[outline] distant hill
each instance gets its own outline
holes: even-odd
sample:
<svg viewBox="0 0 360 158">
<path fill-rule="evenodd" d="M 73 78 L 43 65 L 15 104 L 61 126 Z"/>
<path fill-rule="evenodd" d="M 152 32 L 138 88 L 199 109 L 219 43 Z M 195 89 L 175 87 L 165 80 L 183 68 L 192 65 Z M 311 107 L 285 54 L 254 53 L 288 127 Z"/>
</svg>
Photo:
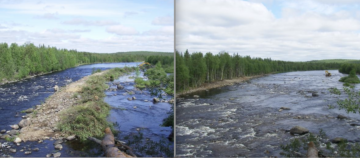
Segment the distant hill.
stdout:
<svg viewBox="0 0 360 158">
<path fill-rule="evenodd" d="M 360 60 L 350 59 L 326 59 L 322 60 L 313 60 L 309 62 L 315 62 L 330 63 L 360 63 Z"/>
<path fill-rule="evenodd" d="M 160 52 L 144 51 L 131 51 L 127 52 L 116 52 L 120 54 L 133 55 L 140 55 L 151 56 L 155 56 L 159 55 L 164 56 L 174 56 L 174 52 Z"/>
</svg>

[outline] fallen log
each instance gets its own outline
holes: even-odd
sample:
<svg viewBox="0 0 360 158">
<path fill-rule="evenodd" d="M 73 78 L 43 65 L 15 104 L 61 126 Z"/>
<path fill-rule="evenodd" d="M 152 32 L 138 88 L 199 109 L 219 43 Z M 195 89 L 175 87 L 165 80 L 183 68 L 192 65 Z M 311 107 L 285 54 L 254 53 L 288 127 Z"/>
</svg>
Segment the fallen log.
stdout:
<svg viewBox="0 0 360 158">
<path fill-rule="evenodd" d="M 105 130 L 105 135 L 103 139 L 104 140 L 95 139 L 97 138 L 89 137 L 88 139 L 93 141 L 101 145 L 105 153 L 105 156 L 108 157 L 135 157 L 137 156 L 133 153 L 131 148 L 125 145 L 124 145 L 119 141 L 118 140 L 115 144 L 115 140 L 114 136 L 109 127 L 108 126 Z M 130 155 L 129 155 L 125 152 L 127 151 Z M 122 149 L 123 151 L 119 150 Z"/>
</svg>

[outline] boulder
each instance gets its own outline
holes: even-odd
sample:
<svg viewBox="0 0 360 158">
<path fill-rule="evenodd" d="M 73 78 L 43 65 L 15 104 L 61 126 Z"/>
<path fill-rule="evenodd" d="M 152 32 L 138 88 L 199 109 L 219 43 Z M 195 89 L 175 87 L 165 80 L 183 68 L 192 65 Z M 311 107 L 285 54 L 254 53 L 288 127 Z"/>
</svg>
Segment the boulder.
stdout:
<svg viewBox="0 0 360 158">
<path fill-rule="evenodd" d="M 127 98 L 127 100 L 131 101 L 133 99 L 131 98 Z"/>
<path fill-rule="evenodd" d="M 300 135 L 305 134 L 309 132 L 309 130 L 303 127 L 299 126 L 296 126 L 290 129 L 290 133 L 293 135 L 298 134 Z"/>
<path fill-rule="evenodd" d="M 11 136 L 9 134 L 5 134 L 0 137 L 2 139 L 4 139 Z"/>
<path fill-rule="evenodd" d="M 119 83 L 117 86 L 117 89 L 121 89 L 120 90 L 125 88 L 121 85 Z"/>
<path fill-rule="evenodd" d="M 70 141 L 70 140 L 74 140 L 76 137 L 76 135 L 71 135 L 70 137 L 69 135 L 66 139 Z"/>
<path fill-rule="evenodd" d="M 27 113 L 31 113 L 35 110 L 32 108 L 30 108 L 23 111 L 23 112 Z"/>
<path fill-rule="evenodd" d="M 58 139 L 60 140 L 56 140 L 54 143 L 54 147 L 55 146 L 58 144 L 64 143 L 63 142 L 63 140 L 62 139 Z"/>
<path fill-rule="evenodd" d="M 10 135 L 11 135 L 11 136 L 19 134 L 21 132 L 18 130 L 11 130 L 6 133 Z"/>
<path fill-rule="evenodd" d="M 19 123 L 18 125 L 20 125 L 18 126 L 22 128 L 28 126 L 30 124 L 30 120 L 28 119 L 22 119 Z"/>
<path fill-rule="evenodd" d="M 348 118 L 342 115 L 338 115 L 337 118 L 340 119 L 348 119 Z"/>
<path fill-rule="evenodd" d="M 132 100 L 136 100 L 136 97 L 134 96 L 133 95 Z"/>
<path fill-rule="evenodd" d="M 10 152 L 15 153 L 16 151 L 16 149 L 9 149 Z"/>
<path fill-rule="evenodd" d="M 347 141 L 348 140 L 340 137 L 338 137 L 331 140 L 332 143 L 339 143 L 343 141 Z"/>
<path fill-rule="evenodd" d="M 16 137 L 14 141 L 14 143 L 20 143 L 22 140 L 18 137 Z"/>
<path fill-rule="evenodd" d="M 60 144 L 56 144 L 54 147 L 55 149 L 60 150 L 64 147 Z"/>
<path fill-rule="evenodd" d="M 6 133 L 6 130 L 4 129 L 0 131 L 0 133 Z"/>
<path fill-rule="evenodd" d="M 282 107 L 279 109 L 286 110 L 291 110 L 291 109 L 286 107 Z"/>
<path fill-rule="evenodd" d="M 25 151 L 25 153 L 23 154 L 27 155 L 31 154 L 31 151 Z"/>
<path fill-rule="evenodd" d="M 61 155 L 61 153 L 59 152 L 57 152 L 53 154 L 53 157 L 57 158 L 55 157 L 60 157 Z"/>
<path fill-rule="evenodd" d="M 19 125 L 15 125 L 17 124 L 13 125 L 10 125 L 11 128 L 16 130 L 19 129 Z"/>
<path fill-rule="evenodd" d="M 54 87 L 55 92 L 59 91 L 59 88 L 56 84 Z"/>
<path fill-rule="evenodd" d="M 199 98 L 199 95 L 195 95 L 192 97 L 196 98 Z"/>
<path fill-rule="evenodd" d="M 320 95 L 316 92 L 312 92 L 312 96 L 314 97 L 318 97 Z"/>
<path fill-rule="evenodd" d="M 153 98 L 153 102 L 155 102 L 155 103 L 160 101 L 160 99 L 155 97 Z"/>
<path fill-rule="evenodd" d="M 34 148 L 33 151 L 39 151 L 39 148 Z"/>
</svg>

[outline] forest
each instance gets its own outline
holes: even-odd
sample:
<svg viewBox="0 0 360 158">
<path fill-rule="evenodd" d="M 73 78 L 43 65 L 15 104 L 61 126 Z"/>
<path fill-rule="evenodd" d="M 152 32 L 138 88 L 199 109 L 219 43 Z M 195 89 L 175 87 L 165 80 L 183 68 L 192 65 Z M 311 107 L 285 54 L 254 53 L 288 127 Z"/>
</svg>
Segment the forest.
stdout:
<svg viewBox="0 0 360 158">
<path fill-rule="evenodd" d="M 263 58 L 256 58 L 248 56 L 241 56 L 237 54 L 231 55 L 225 51 L 215 55 L 209 52 L 205 54 L 198 52 L 190 54 L 187 49 L 184 54 L 182 53 L 176 52 L 176 92 L 181 92 L 189 89 L 198 87 L 206 83 L 227 79 L 231 79 L 240 77 L 273 73 L 277 73 L 293 71 L 322 70 L 339 69 L 342 64 L 335 62 L 331 63 L 325 62 L 296 62 L 273 60 L 269 58 L 261 59 Z"/>
<path fill-rule="evenodd" d="M 28 43 L 21 45 L 14 43 L 10 44 L 4 43 L 0 43 L 0 83 L 8 81 L 21 79 L 28 76 L 40 74 L 49 72 L 62 70 L 80 65 L 96 63 L 113 62 L 124 62 L 145 61 L 150 55 L 163 56 L 168 56 L 173 57 L 173 53 L 155 52 L 131 52 L 109 53 L 98 53 L 82 52 L 75 50 L 60 49 L 53 47 L 42 45 L 36 46 L 32 43 Z"/>
</svg>

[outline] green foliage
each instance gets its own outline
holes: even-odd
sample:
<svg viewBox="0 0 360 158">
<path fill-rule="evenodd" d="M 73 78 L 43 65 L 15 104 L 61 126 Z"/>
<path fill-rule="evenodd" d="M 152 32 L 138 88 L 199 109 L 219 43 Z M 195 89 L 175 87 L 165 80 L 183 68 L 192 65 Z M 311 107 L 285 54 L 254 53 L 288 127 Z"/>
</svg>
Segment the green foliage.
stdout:
<svg viewBox="0 0 360 158">
<path fill-rule="evenodd" d="M 135 83 L 136 85 L 134 86 L 140 89 L 143 89 L 149 86 L 150 86 L 150 82 L 148 81 L 146 81 L 139 77 L 135 78 Z"/>
<path fill-rule="evenodd" d="M 346 86 L 350 86 L 350 83 L 354 84 L 359 83 L 360 83 L 360 81 L 356 74 L 356 70 L 354 69 L 352 69 L 349 74 L 348 76 L 344 77 L 343 77 L 338 81 L 345 82 L 346 84 Z"/>
<path fill-rule="evenodd" d="M 349 87 L 344 87 L 343 90 L 344 94 L 349 98 L 343 99 L 339 99 L 337 102 L 337 106 L 333 105 L 328 106 L 331 108 L 339 107 L 338 108 L 340 109 L 338 110 L 345 109 L 347 113 L 353 112 L 354 113 L 360 113 L 360 91 L 356 91 L 353 87 L 347 88 Z M 333 88 L 335 90 L 331 90 L 329 91 L 333 94 L 341 95 L 341 93 L 339 89 Z"/>
<path fill-rule="evenodd" d="M 80 65 L 87 64 L 97 63 L 112 62 L 127 62 L 142 61 L 146 60 L 149 56 L 160 55 L 169 58 L 173 57 L 173 53 L 155 52 L 144 52 L 146 51 L 138 52 L 114 53 L 99 53 L 79 52 L 75 50 L 60 49 L 53 47 L 41 45 L 37 46 L 31 43 L 27 43 L 20 46 L 15 43 L 11 43 L 10 48 L 7 43 L 0 43 L 0 84 L 6 81 L 21 79 L 27 77 L 31 75 L 36 75 L 56 71 L 62 70 Z"/>
<path fill-rule="evenodd" d="M 7 136 L 9 137 L 5 137 L 5 140 L 8 142 L 13 142 L 15 139 L 15 137 Z"/>
<path fill-rule="evenodd" d="M 328 139 L 326 134 L 324 131 L 320 130 L 319 135 L 311 134 L 311 133 L 304 137 L 291 139 L 289 144 L 279 146 L 284 151 L 280 153 L 282 156 L 289 157 L 305 157 L 308 149 L 308 144 L 311 140 L 314 143 L 319 152 L 318 153 L 319 157 L 359 157 L 360 155 L 360 146 L 358 143 L 354 144 L 348 144 L 346 140 L 341 141 L 337 146 L 331 146 L 331 143 L 325 141 Z M 325 148 L 321 148 L 319 144 L 326 145 Z"/>
<path fill-rule="evenodd" d="M 103 101 L 103 97 L 105 97 L 104 90 L 109 87 L 105 84 L 110 76 L 118 77 L 125 72 L 129 72 L 134 70 L 136 68 L 128 68 L 126 67 L 121 69 L 119 68 L 111 69 L 106 73 L 102 75 L 92 76 L 88 79 L 82 90 L 77 94 L 81 95 L 81 99 L 77 101 L 79 105 L 72 107 L 61 113 L 61 120 L 58 124 L 59 129 L 65 133 L 69 135 L 75 134 L 80 137 L 80 141 L 85 141 L 89 136 L 98 137 L 102 137 L 104 134 L 104 130 L 107 126 L 112 128 L 112 123 L 107 122 L 107 117 L 109 113 L 110 109 L 109 105 Z"/>
<path fill-rule="evenodd" d="M 179 92 L 185 91 L 189 89 L 194 88 L 201 86 L 205 83 L 210 83 L 216 81 L 236 78 L 244 76 L 257 75 L 272 73 L 295 71 L 317 70 L 336 69 L 340 67 L 340 63 L 307 62 L 292 62 L 271 60 L 270 58 L 252 58 L 249 56 L 241 56 L 237 54 L 231 55 L 226 52 L 221 52 L 218 54 L 206 53 L 205 56 L 200 52 L 190 54 L 187 49 L 184 54 L 176 52 L 176 91 Z"/>
<path fill-rule="evenodd" d="M 101 72 L 101 69 L 97 69 L 93 68 L 92 70 L 92 74 L 96 73 Z"/>
</svg>

